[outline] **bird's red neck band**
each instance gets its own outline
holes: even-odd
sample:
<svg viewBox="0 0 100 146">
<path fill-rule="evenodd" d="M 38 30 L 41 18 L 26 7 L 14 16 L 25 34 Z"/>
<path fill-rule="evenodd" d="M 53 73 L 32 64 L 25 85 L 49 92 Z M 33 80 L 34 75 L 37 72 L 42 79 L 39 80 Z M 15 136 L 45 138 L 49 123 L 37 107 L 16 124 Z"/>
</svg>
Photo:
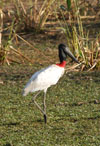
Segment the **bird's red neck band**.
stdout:
<svg viewBox="0 0 100 146">
<path fill-rule="evenodd" d="M 65 67 L 66 63 L 66 61 L 64 61 L 58 64 L 55 64 L 60 67 Z"/>
</svg>

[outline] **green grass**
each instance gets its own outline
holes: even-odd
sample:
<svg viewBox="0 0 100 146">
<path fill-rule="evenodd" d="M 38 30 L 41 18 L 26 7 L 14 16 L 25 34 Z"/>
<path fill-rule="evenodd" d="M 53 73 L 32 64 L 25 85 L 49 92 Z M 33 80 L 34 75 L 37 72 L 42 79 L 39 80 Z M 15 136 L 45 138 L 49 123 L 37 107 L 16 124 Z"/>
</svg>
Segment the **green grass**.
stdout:
<svg viewBox="0 0 100 146">
<path fill-rule="evenodd" d="M 65 146 L 100 146 L 100 72 L 82 73 L 73 73 L 65 74 L 56 86 L 52 86 L 52 87 L 48 89 L 47 98 L 47 109 L 48 121 L 46 125 L 44 124 L 42 115 L 35 105 L 31 102 L 32 98 L 32 94 L 25 97 L 21 95 L 22 90 L 25 84 L 33 72 L 41 68 L 42 67 L 38 66 L 19 65 L 15 65 L 11 66 L 5 66 L 1 67 L 2 71 L 0 72 L 0 76 L 4 83 L 0 85 L 0 146 L 32 146 L 36 145 L 43 146 L 55 146 L 53 145 L 60 146 L 58 145 Z M 38 100 L 42 107 L 42 103 L 43 93 L 41 93 L 37 100 Z"/>
</svg>

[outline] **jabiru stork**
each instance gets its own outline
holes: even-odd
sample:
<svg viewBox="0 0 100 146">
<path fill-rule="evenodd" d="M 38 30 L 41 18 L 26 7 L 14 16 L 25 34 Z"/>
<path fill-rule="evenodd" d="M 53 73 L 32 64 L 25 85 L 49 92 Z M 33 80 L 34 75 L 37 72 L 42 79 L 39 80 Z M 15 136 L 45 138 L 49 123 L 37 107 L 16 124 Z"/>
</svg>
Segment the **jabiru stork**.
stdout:
<svg viewBox="0 0 100 146">
<path fill-rule="evenodd" d="M 58 47 L 59 54 L 59 58 L 60 62 L 59 64 L 54 64 L 47 67 L 38 71 L 32 75 L 32 76 L 24 88 L 23 92 L 23 96 L 25 96 L 29 93 L 31 92 L 35 92 L 38 91 L 36 95 L 33 98 L 34 103 L 35 103 L 39 110 L 43 113 L 44 117 L 44 121 L 45 123 L 47 122 L 46 107 L 46 96 L 47 90 L 50 86 L 55 85 L 62 76 L 64 73 L 66 62 L 66 60 L 67 56 L 71 57 L 73 61 L 76 61 L 74 62 L 79 63 L 78 61 L 71 52 L 69 48 L 67 48 L 69 47 L 63 44 L 60 44 Z M 36 97 L 37 97 L 43 89 L 44 93 L 43 108 L 43 110 L 36 101 Z"/>
</svg>

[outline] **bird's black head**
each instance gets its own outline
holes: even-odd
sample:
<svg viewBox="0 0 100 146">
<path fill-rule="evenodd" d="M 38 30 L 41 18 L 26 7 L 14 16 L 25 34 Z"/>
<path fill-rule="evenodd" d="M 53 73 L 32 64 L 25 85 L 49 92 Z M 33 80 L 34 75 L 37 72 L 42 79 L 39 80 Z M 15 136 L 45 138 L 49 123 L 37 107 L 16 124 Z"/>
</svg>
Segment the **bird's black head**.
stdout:
<svg viewBox="0 0 100 146">
<path fill-rule="evenodd" d="M 78 63 L 80 63 L 78 61 L 71 52 L 68 46 L 67 46 L 63 44 L 59 44 L 58 48 L 59 50 L 59 56 L 60 62 L 62 62 L 66 60 L 66 59 L 68 55 L 71 59 L 72 57 L 72 60 Z"/>
</svg>

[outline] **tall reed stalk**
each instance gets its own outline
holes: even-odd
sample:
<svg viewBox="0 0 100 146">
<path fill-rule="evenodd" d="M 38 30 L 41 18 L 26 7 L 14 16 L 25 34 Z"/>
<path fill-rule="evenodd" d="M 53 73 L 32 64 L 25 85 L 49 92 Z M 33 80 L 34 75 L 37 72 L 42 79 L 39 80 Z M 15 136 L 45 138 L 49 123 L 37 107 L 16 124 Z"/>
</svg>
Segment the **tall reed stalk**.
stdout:
<svg viewBox="0 0 100 146">
<path fill-rule="evenodd" d="M 2 46 L 2 37 L 3 25 L 3 12 L 1 8 L 0 11 L 0 49 Z"/>
</svg>

